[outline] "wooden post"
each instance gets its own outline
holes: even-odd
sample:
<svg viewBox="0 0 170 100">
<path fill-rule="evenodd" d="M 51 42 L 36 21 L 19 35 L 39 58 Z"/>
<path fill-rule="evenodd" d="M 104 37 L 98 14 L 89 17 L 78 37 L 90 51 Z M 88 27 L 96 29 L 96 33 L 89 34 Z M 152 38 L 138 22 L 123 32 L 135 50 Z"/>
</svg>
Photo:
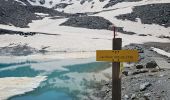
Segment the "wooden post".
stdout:
<svg viewBox="0 0 170 100">
<path fill-rule="evenodd" d="M 113 62 L 112 65 L 112 100 L 121 100 L 121 85 L 120 70 L 120 62 Z M 113 48 L 111 49 L 116 50 L 121 50 L 122 43 L 122 39 L 120 38 L 113 38 Z"/>
</svg>

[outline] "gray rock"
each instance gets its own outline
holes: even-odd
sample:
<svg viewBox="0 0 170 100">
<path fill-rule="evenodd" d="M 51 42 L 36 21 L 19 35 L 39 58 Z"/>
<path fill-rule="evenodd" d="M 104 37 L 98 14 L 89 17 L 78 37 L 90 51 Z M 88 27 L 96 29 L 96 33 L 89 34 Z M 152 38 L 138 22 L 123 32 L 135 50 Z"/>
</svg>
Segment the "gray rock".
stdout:
<svg viewBox="0 0 170 100">
<path fill-rule="evenodd" d="M 170 36 L 162 35 L 158 36 L 160 38 L 165 38 L 170 39 Z"/>
<path fill-rule="evenodd" d="M 43 4 L 41 5 L 45 4 L 45 0 L 40 0 L 40 2 L 39 0 L 40 4 Z"/>
<path fill-rule="evenodd" d="M 132 75 L 141 74 L 141 73 L 145 73 L 150 72 L 146 69 L 140 69 L 142 70 L 137 70 L 133 72 L 132 71 Z"/>
<path fill-rule="evenodd" d="M 136 98 L 136 94 L 132 94 L 131 97 L 132 100 Z"/>
<path fill-rule="evenodd" d="M 148 82 L 146 82 L 140 85 L 140 91 L 145 91 L 147 87 L 151 86 L 152 85 Z"/>
<path fill-rule="evenodd" d="M 130 31 L 126 31 L 122 28 L 124 27 L 116 27 L 116 31 L 119 32 L 123 33 L 124 34 L 133 35 L 137 33 Z M 110 30 L 112 30 L 111 28 Z"/>
<path fill-rule="evenodd" d="M 148 93 L 145 93 L 144 96 L 146 97 L 148 97 L 152 94 Z"/>
<path fill-rule="evenodd" d="M 128 95 L 124 95 L 124 99 L 126 100 L 130 97 Z"/>
<path fill-rule="evenodd" d="M 139 34 L 139 36 L 148 36 L 145 34 Z"/>
<path fill-rule="evenodd" d="M 144 66 L 140 64 L 138 64 L 137 66 L 136 64 L 136 69 L 140 69 L 144 68 Z"/>
<path fill-rule="evenodd" d="M 160 70 L 158 69 L 153 69 L 149 72 L 158 72 Z"/>
<path fill-rule="evenodd" d="M 152 62 L 148 62 L 146 65 L 146 68 L 156 68 L 157 66 L 156 62 L 154 61 L 150 61 Z"/>
<path fill-rule="evenodd" d="M 128 76 L 129 72 L 128 74 L 128 71 L 123 71 L 122 74 L 125 74 L 123 75 Z"/>
</svg>

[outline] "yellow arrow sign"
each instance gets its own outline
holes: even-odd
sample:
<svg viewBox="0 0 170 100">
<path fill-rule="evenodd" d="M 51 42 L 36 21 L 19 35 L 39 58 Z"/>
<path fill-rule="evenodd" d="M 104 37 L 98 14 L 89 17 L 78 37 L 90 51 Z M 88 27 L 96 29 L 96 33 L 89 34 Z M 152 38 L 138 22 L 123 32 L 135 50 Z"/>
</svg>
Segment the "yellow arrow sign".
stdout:
<svg viewBox="0 0 170 100">
<path fill-rule="evenodd" d="M 137 62 L 139 57 L 139 55 L 137 50 L 97 50 L 96 53 L 96 60 L 98 61 L 102 61 L 117 62 Z"/>
</svg>

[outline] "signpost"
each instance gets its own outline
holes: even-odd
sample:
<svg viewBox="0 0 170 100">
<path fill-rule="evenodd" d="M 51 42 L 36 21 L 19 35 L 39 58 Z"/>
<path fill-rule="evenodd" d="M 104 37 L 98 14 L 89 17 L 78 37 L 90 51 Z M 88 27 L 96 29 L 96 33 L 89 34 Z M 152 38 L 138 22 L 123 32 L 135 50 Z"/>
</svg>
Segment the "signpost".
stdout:
<svg viewBox="0 0 170 100">
<path fill-rule="evenodd" d="M 113 28 L 114 32 L 114 34 L 112 50 L 97 50 L 96 53 L 96 60 L 99 61 L 107 61 L 112 62 L 112 100 L 121 100 L 121 85 L 120 68 L 120 62 L 137 62 L 138 60 L 138 51 L 136 50 L 121 50 L 122 44 L 122 40 L 123 39 L 114 37 L 116 36 L 115 32 L 115 28 Z"/>
<path fill-rule="evenodd" d="M 138 55 L 139 57 L 138 52 L 137 50 L 97 50 L 96 55 L 97 61 L 103 61 L 118 62 L 133 62 L 131 61 L 136 62 L 138 61 Z"/>
</svg>

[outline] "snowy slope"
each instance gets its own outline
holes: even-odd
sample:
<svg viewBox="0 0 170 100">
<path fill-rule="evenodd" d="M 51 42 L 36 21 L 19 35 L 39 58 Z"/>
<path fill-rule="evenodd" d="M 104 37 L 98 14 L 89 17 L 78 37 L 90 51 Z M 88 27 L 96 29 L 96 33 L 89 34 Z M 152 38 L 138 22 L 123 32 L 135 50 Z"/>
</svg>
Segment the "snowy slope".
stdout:
<svg viewBox="0 0 170 100">
<path fill-rule="evenodd" d="M 41 19 L 36 20 L 31 23 L 28 24 L 29 28 L 21 28 L 14 26 L 2 25 L 1 23 L 0 28 L 2 29 L 6 29 L 15 31 L 32 32 L 38 32 L 54 34 L 60 34 L 58 35 L 50 35 L 38 34 L 34 36 L 22 37 L 24 36 L 14 35 L 4 35 L 0 36 L 1 47 L 11 46 L 11 44 L 16 45 L 23 45 L 28 44 L 28 46 L 32 47 L 38 50 L 42 50 L 42 48 L 47 47 L 45 50 L 53 52 L 87 52 L 88 56 L 90 51 L 94 53 L 90 55 L 95 57 L 95 50 L 100 49 L 111 49 L 111 47 L 112 31 L 106 30 L 89 29 L 78 27 L 77 28 L 68 26 L 60 26 L 60 24 L 64 22 L 69 18 L 53 18 L 54 16 L 49 16 L 45 13 L 34 13 L 45 18 Z M 170 3 L 170 1 L 168 0 L 143 0 L 136 2 L 121 2 L 108 8 L 102 8 L 110 1 L 106 0 L 103 2 L 96 1 L 94 2 L 94 9 L 93 11 L 89 4 L 95 1 L 88 1 L 87 1 L 82 4 L 77 0 L 71 0 L 73 1 L 65 0 L 61 1 L 57 0 L 53 0 L 53 4 L 49 5 L 50 0 L 45 0 L 45 4 L 39 4 L 41 3 L 37 0 L 29 0 L 28 2 L 33 5 L 42 6 L 44 6 L 50 8 L 54 7 L 56 4 L 61 3 L 71 3 L 67 7 L 63 8 L 64 11 L 73 13 L 88 12 L 92 12 L 96 11 L 100 13 L 90 15 L 93 16 L 100 16 L 108 20 L 118 27 L 123 27 L 123 31 L 128 31 L 137 33 L 133 35 L 123 34 L 120 31 L 117 36 L 123 38 L 123 46 L 132 43 L 156 42 L 170 42 L 169 38 L 159 38 L 160 35 L 169 36 L 170 36 L 170 27 L 164 27 L 159 25 L 153 24 L 144 24 L 140 22 L 140 19 L 136 22 L 131 21 L 127 20 L 121 20 L 116 18 L 116 16 L 123 14 L 131 13 L 132 12 L 134 7 L 137 6 L 150 4 L 163 3 Z M 17 0 L 18 2 L 22 2 L 23 3 L 27 1 L 25 0 Z M 140 34 L 143 34 L 147 36 L 140 36 Z M 66 58 L 67 58 L 67 56 L 63 56 Z"/>
<path fill-rule="evenodd" d="M 29 3 L 35 6 L 43 6 L 49 8 L 53 8 L 57 10 L 72 11 L 74 12 L 87 11 L 93 10 L 96 11 L 100 9 L 101 10 L 104 6 L 105 5 L 110 1 L 108 0 L 100 0 L 102 1 L 98 0 L 28 0 Z"/>
<path fill-rule="evenodd" d="M 77 13 L 90 12 L 106 10 L 110 9 L 131 7 L 136 6 L 157 3 L 170 3 L 170 1 L 168 0 L 26 0 L 32 5 L 37 6 L 41 6 L 49 8 L 52 8 L 56 10 L 63 11 L 69 13 Z M 105 6 L 111 2 L 115 2 L 114 5 L 106 7 Z"/>
</svg>

